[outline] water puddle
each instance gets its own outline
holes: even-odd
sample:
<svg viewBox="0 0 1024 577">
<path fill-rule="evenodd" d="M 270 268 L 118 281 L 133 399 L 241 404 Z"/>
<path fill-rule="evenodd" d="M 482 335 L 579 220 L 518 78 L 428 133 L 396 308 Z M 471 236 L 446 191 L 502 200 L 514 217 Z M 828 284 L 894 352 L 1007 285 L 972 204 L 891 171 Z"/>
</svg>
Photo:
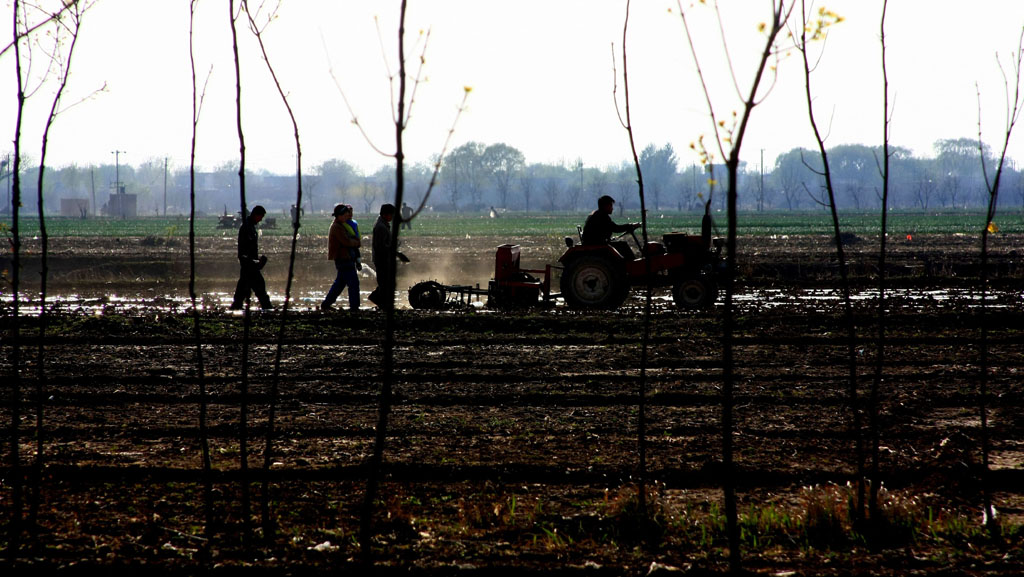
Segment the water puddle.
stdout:
<svg viewBox="0 0 1024 577">
<path fill-rule="evenodd" d="M 47 309 L 58 313 L 80 315 L 163 313 L 184 313 L 191 310 L 192 302 L 187 294 L 160 294 L 152 289 L 136 293 L 88 294 L 72 293 L 47 296 Z M 751 290 L 734 294 L 734 303 L 741 310 L 748 311 L 793 308 L 817 312 L 834 311 L 842 302 L 841 290 L 833 289 L 779 289 Z M 891 289 L 886 291 L 887 302 L 904 309 L 924 309 L 952 307 L 977 308 L 982 302 L 980 293 L 973 289 L 957 288 L 930 289 Z M 232 292 L 204 292 L 196 298 L 199 311 L 220 311 L 226 314 L 241 315 L 242 311 L 230 311 Z M 985 306 L 992 310 L 1016 309 L 1024 306 L 1024 291 L 993 291 L 986 295 Z M 324 295 L 322 290 L 294 291 L 288 310 L 303 312 L 318 310 Z M 21 294 L 18 311 L 24 316 L 38 316 L 40 311 L 39 294 Z M 868 306 L 878 300 L 878 289 L 858 291 L 850 296 L 855 306 Z M 660 291 L 652 299 L 658 310 L 674 309 L 671 295 Z M 486 297 L 473 297 L 461 308 L 486 312 Z M 398 309 L 410 309 L 407 289 L 396 293 L 396 301 Z M 13 306 L 12 295 L 0 295 L 0 314 L 7 313 Z M 361 293 L 361 310 L 371 310 L 376 308 L 367 298 L 370 291 L 364 289 Z M 283 307 L 285 294 L 270 292 L 271 299 L 278 311 Z M 627 305 L 642 304 L 640 291 L 636 291 Z M 554 307 L 557 311 L 565 306 L 558 298 Z M 721 306 L 724 295 L 720 294 L 716 306 Z M 254 305 L 252 311 L 258 311 L 259 307 Z"/>
</svg>

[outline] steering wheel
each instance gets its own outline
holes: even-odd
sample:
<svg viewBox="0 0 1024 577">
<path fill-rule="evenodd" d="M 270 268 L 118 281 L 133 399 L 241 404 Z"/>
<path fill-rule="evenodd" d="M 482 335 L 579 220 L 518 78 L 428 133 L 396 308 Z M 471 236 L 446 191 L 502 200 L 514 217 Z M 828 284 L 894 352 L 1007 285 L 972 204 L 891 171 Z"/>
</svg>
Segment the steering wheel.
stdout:
<svg viewBox="0 0 1024 577">
<path fill-rule="evenodd" d="M 611 239 L 611 242 L 618 241 L 628 234 L 631 236 L 638 250 L 642 251 L 642 246 L 640 241 L 635 232 L 638 229 L 631 228 L 631 229 L 623 232 L 619 234 Z"/>
</svg>

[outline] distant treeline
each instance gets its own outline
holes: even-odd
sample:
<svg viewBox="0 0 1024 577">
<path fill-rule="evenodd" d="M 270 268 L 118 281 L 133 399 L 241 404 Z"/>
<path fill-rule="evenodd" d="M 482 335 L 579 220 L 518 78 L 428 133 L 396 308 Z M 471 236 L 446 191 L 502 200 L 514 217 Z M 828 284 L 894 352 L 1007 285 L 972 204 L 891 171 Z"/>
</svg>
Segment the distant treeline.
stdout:
<svg viewBox="0 0 1024 577">
<path fill-rule="evenodd" d="M 436 184 L 426 204 L 438 212 L 477 212 L 494 208 L 524 212 L 588 211 L 594 209 L 596 197 L 606 194 L 616 197 L 620 210 L 638 207 L 636 173 L 631 161 L 608 167 L 589 166 L 580 158 L 558 164 L 528 163 L 522 153 L 510 145 L 469 142 L 451 151 L 443 160 Z M 189 213 L 189 168 L 169 165 L 161 158 L 139 165 L 67 166 L 47 169 L 44 200 L 47 213 L 60 214 L 62 198 L 86 200 L 88 215 L 109 215 L 108 202 L 119 179 L 125 193 L 136 196 L 138 215 L 180 215 Z M 894 209 L 967 209 L 985 206 L 988 196 L 984 178 L 994 175 L 994 161 L 986 147 L 984 172 L 977 140 L 965 138 L 936 141 L 934 158 L 915 158 L 906 148 L 892 148 L 889 206 Z M 821 154 L 801 147 L 780 155 L 771 167 L 748 161 L 741 166 L 738 185 L 741 210 L 809 210 L 824 204 Z M 709 198 L 714 210 L 723 207 L 726 172 L 723 166 L 681 162 L 672 146 L 651 146 L 639 154 L 648 207 L 653 210 L 700 211 Z M 328 213 L 336 202 L 346 202 L 363 214 L 374 213 L 379 205 L 393 198 L 395 174 L 390 166 L 367 175 L 344 160 L 331 160 L 312 167 L 303 178 L 303 212 Z M 879 207 L 881 148 L 846 144 L 828 151 L 838 208 L 845 210 L 869 210 Z M 239 212 L 238 165 L 226 165 L 196 175 L 196 203 L 201 215 Z M 248 205 L 262 204 L 276 214 L 288 214 L 296 196 L 296 176 L 261 172 L 247 172 L 246 187 Z M 406 167 L 404 196 L 410 204 L 419 204 L 428 189 L 435 167 L 421 163 Z M 1024 179 L 1014 163 L 1009 160 L 1000 189 L 1000 205 L 1007 208 L 1024 207 Z M 23 209 L 35 212 L 37 168 L 27 168 L 21 178 Z M 0 213 L 10 214 L 9 191 Z M 9 190 L 9 175 L 0 175 L 5 190 Z"/>
</svg>

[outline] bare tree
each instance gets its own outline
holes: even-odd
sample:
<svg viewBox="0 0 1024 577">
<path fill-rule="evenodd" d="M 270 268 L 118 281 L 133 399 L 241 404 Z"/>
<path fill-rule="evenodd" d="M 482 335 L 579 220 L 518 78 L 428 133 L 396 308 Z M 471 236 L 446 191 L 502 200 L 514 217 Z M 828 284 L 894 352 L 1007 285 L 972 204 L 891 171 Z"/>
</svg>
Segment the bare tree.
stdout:
<svg viewBox="0 0 1024 577">
<path fill-rule="evenodd" d="M 305 197 L 308 204 L 309 210 L 311 213 L 315 213 L 315 207 L 313 202 L 314 192 L 318 187 L 320 183 L 320 178 L 316 176 L 307 176 L 302 182 L 301 187 L 302 192 Z M 294 206 L 301 206 L 301 204 L 297 204 Z"/>
<path fill-rule="evenodd" d="M 263 471 L 264 475 L 262 490 L 261 510 L 265 537 L 272 536 L 276 525 L 270 511 L 270 493 L 267 479 L 273 462 L 273 454 L 277 400 L 280 383 L 280 370 L 294 273 L 299 229 L 301 225 L 301 211 L 296 210 L 292 217 L 292 235 L 284 301 L 277 334 L 266 429 Z M 292 124 L 296 153 L 296 200 L 294 206 L 301 207 L 303 190 L 302 150 L 299 129 L 293 110 L 269 57 L 263 38 L 264 30 L 275 18 L 281 2 L 275 3 L 269 11 L 261 18 L 260 11 L 265 5 L 261 3 L 256 13 L 251 10 L 248 0 L 243 0 L 243 8 L 248 18 L 249 26 L 257 41 L 264 61 Z M 262 22 L 257 24 L 257 17 Z"/>
<path fill-rule="evenodd" d="M 41 245 L 41 281 L 37 360 L 36 405 L 36 453 L 33 471 L 32 496 L 30 512 L 30 526 L 35 527 L 39 507 L 45 439 L 43 422 L 44 414 L 44 392 L 42 387 L 45 382 L 45 347 L 48 312 L 46 307 L 48 271 L 48 238 L 44 208 L 44 188 L 45 162 L 50 132 L 57 117 L 65 109 L 61 109 L 62 97 L 67 84 L 83 18 L 86 12 L 93 4 L 85 1 L 74 3 L 66 12 L 53 19 L 54 29 L 50 39 L 53 45 L 51 50 L 46 51 L 51 61 L 51 69 L 58 84 L 43 130 L 40 154 L 37 187 L 37 204 Z M 64 53 L 63 48 L 65 41 L 69 44 Z"/>
<path fill-rule="evenodd" d="M 387 436 L 388 420 L 392 405 L 392 390 L 394 383 L 394 350 L 397 325 L 393 302 L 394 286 L 386 287 L 381 292 L 387 296 L 382 307 L 385 312 L 381 381 L 376 432 L 373 451 L 369 459 L 369 472 L 362 510 L 359 539 L 364 562 L 371 559 L 371 525 L 378 491 Z M 332 70 L 331 74 L 355 124 L 374 150 L 395 160 L 395 184 L 394 206 L 401 206 L 405 191 L 405 171 L 404 134 L 412 117 L 416 91 L 421 81 L 429 32 L 426 34 L 419 59 L 420 66 L 414 78 L 408 75 L 405 40 L 405 22 L 408 0 L 402 0 L 399 12 L 397 36 L 398 66 L 396 91 L 395 84 L 396 76 L 388 72 L 388 79 L 392 86 L 394 97 L 393 119 L 395 142 L 394 153 L 388 153 L 377 147 L 362 128 Z M 434 188 L 458 120 L 464 110 L 471 88 L 466 85 L 462 99 L 434 167 L 434 171 L 420 202 L 410 220 L 415 218 L 425 207 Z M 385 278 L 394 280 L 401 226 L 392 226 Z"/>
<path fill-rule="evenodd" d="M 238 426 L 239 460 L 241 482 L 241 510 L 243 529 L 242 539 L 246 547 L 251 546 L 253 537 L 251 514 L 251 501 L 248 458 L 249 454 L 248 440 L 249 398 L 249 356 L 251 325 L 250 299 L 246 298 L 243 316 L 243 328 L 241 370 L 239 397 L 239 419 Z M 245 142 L 242 119 L 242 98 L 241 65 L 237 34 L 237 20 L 243 7 L 236 11 L 235 0 L 229 0 L 229 19 L 232 41 L 235 80 L 236 126 L 239 145 L 239 164 L 238 173 L 240 209 L 241 217 L 245 219 L 249 217 L 246 195 L 246 177 L 245 173 L 246 157 Z"/>
<path fill-rule="evenodd" d="M 637 393 L 637 415 L 638 460 L 637 467 L 639 515 L 641 525 L 638 529 L 643 536 L 647 523 L 648 514 L 647 505 L 647 476 L 646 472 L 647 460 L 646 410 L 647 376 L 646 370 L 648 363 L 652 298 L 652 275 L 650 259 L 644 258 L 646 280 L 645 301 L 641 344 L 640 377 Z M 637 193 L 641 208 L 643 247 L 647 246 L 648 238 L 646 201 L 645 196 L 643 167 L 638 153 L 632 123 L 628 76 L 627 37 L 631 2 L 627 0 L 622 34 L 623 102 L 623 109 L 620 110 L 617 95 L 617 86 L 618 76 L 614 66 L 615 56 L 613 44 L 613 95 L 619 120 L 628 137 L 636 177 Z M 582 178 L 582 161 L 579 160 L 579 169 Z"/>
<path fill-rule="evenodd" d="M 46 118 L 41 140 L 37 187 L 37 203 L 41 243 L 41 283 L 38 356 L 37 363 L 35 432 L 36 448 L 33 467 L 32 498 L 30 503 L 29 520 L 34 536 L 39 506 L 45 440 L 43 422 L 43 385 L 45 381 L 45 334 L 48 317 L 46 307 L 48 267 L 48 241 L 43 201 L 45 162 L 50 132 L 58 115 L 70 106 L 62 107 L 62 98 L 68 81 L 73 56 L 83 16 L 94 3 L 88 1 L 59 3 L 56 10 L 50 11 L 45 7 L 15 0 L 12 4 L 12 41 L 0 53 L 1 57 L 12 49 L 15 61 L 17 111 L 15 123 L 13 164 L 10 168 L 12 191 L 11 205 L 12 215 L 11 238 L 12 260 L 11 275 L 13 315 L 10 340 L 11 352 L 10 407 L 11 414 L 10 437 L 12 476 L 12 486 L 8 542 L 8 557 L 12 565 L 16 562 L 21 545 L 23 520 L 24 482 L 21 466 L 19 427 L 22 413 L 21 384 L 20 282 L 21 256 L 20 218 L 21 196 L 21 133 L 27 101 L 47 82 L 56 82 L 57 87 Z M 45 56 L 43 73 L 33 78 L 32 71 L 36 49 Z"/>
<path fill-rule="evenodd" d="M 12 296 L 12 315 L 10 339 L 11 345 L 9 392 L 11 420 L 9 427 L 10 462 L 12 469 L 10 516 L 8 524 L 8 562 L 13 565 L 17 560 L 22 538 L 24 481 L 21 471 L 20 439 L 22 362 L 21 357 L 20 285 L 21 253 L 20 219 L 21 193 L 20 177 L 21 169 L 21 133 L 27 96 L 27 91 L 22 60 L 22 39 L 27 36 L 29 27 L 23 18 L 21 1 L 15 0 L 13 4 L 13 25 L 14 33 L 13 46 L 17 87 L 16 93 L 17 105 L 15 125 L 13 165 L 11 169 L 12 179 L 12 192 L 11 203 L 12 219 L 10 244 L 12 251 L 11 282 Z"/>
<path fill-rule="evenodd" d="M 394 186 L 393 179 L 393 173 L 385 167 L 375 176 L 384 178 L 383 182 L 368 178 L 364 179 L 359 190 L 358 196 L 362 202 L 362 207 L 365 214 L 371 215 L 374 204 L 378 202 L 379 195 L 384 190 L 390 189 L 393 190 Z"/>
<path fill-rule="evenodd" d="M 883 0 L 880 23 L 881 66 L 883 85 L 883 142 L 880 169 L 882 186 L 881 195 L 881 217 L 879 238 L 877 331 L 874 373 L 871 386 L 868 406 L 871 462 L 870 473 L 871 478 L 868 510 L 873 526 L 879 522 L 878 497 L 881 481 L 879 471 L 881 425 L 879 411 L 879 407 L 885 360 L 886 310 L 886 287 L 887 232 L 890 179 L 890 130 L 891 124 L 887 60 L 886 31 L 887 0 Z"/>
<path fill-rule="evenodd" d="M 841 287 L 847 338 L 848 393 L 852 422 L 851 428 L 855 444 L 855 468 L 857 472 L 857 511 L 855 517 L 862 518 L 865 499 L 864 470 L 865 466 L 861 410 L 859 405 L 857 391 L 857 377 L 856 326 L 854 318 L 848 267 L 843 243 L 830 162 L 825 143 L 815 112 L 811 79 L 816 65 L 812 65 L 810 55 L 810 43 L 825 39 L 829 27 L 841 21 L 841 17 L 828 10 L 819 11 L 815 19 L 810 21 L 810 15 L 814 14 L 812 2 L 801 0 L 801 21 L 796 46 L 802 58 L 805 84 L 805 97 L 810 123 L 821 155 L 822 169 L 820 174 L 824 180 L 828 206 L 831 215 L 836 251 L 841 277 Z"/>
<path fill-rule="evenodd" d="M 934 180 L 923 163 L 913 160 L 912 164 L 918 167 L 917 173 L 913 185 L 913 202 L 920 208 L 926 210 L 929 206 L 936 193 L 936 185 Z"/>
<path fill-rule="evenodd" d="M 190 267 L 189 292 L 190 296 L 199 393 L 199 411 L 198 420 L 202 465 L 202 472 L 204 511 L 206 522 L 204 530 L 208 542 L 213 530 L 214 519 L 212 473 L 207 415 L 208 408 L 204 358 L 202 346 L 203 341 L 195 281 L 196 273 L 195 223 L 196 213 L 195 159 L 199 120 L 206 91 L 205 83 L 201 92 L 197 84 L 194 49 L 194 31 L 195 11 L 198 0 L 190 0 L 189 43 L 189 54 L 192 89 L 192 132 L 190 148 L 189 181 L 190 210 L 189 227 L 189 253 Z M 208 556 L 210 549 L 207 545 L 201 552 L 204 557 Z M 209 72 L 205 80 L 209 81 Z"/>
<path fill-rule="evenodd" d="M 1007 158 L 1007 151 L 1013 130 L 1021 114 L 1022 55 L 1024 55 L 1024 29 L 1022 29 L 1016 52 L 1013 56 L 1012 71 L 1013 89 L 1006 71 L 1000 63 L 1003 75 L 1007 102 L 1002 149 L 997 161 L 994 174 L 990 177 L 985 161 L 985 147 L 982 141 L 981 95 L 978 87 L 978 146 L 981 159 L 981 166 L 988 195 L 988 203 L 985 222 L 981 232 L 981 266 L 980 271 L 981 297 L 980 308 L 982 317 L 981 330 L 979 380 L 979 414 L 981 423 L 982 477 L 982 489 L 985 525 L 993 536 L 997 535 L 998 527 L 992 502 L 988 479 L 990 443 L 989 438 L 987 408 L 989 391 L 988 384 L 989 359 L 988 336 L 988 313 L 986 304 L 988 277 L 988 249 L 989 235 L 998 231 L 995 221 L 999 190 Z"/>
<path fill-rule="evenodd" d="M 578 210 L 580 201 L 584 188 L 584 166 L 581 158 L 579 158 L 572 164 L 573 172 L 573 183 L 566 187 L 566 195 L 568 198 L 568 206 L 569 210 L 574 211 Z"/>
<path fill-rule="evenodd" d="M 518 184 L 524 200 L 524 208 L 527 213 L 530 211 L 530 203 L 536 179 L 536 167 L 532 165 L 524 169 L 518 180 Z"/>
<path fill-rule="evenodd" d="M 544 179 L 542 186 L 542 190 L 547 200 L 548 212 L 554 212 L 557 208 L 557 204 L 560 199 L 562 190 L 557 178 L 555 177 L 551 176 Z"/>
<path fill-rule="evenodd" d="M 733 572 L 740 569 L 740 537 L 737 515 L 736 474 L 733 468 L 733 388 L 734 384 L 733 361 L 733 344 L 735 325 L 733 299 L 736 258 L 737 177 L 740 163 L 740 153 L 750 118 L 754 109 L 763 99 L 761 84 L 770 60 L 777 59 L 776 39 L 785 26 L 793 10 L 785 0 L 770 0 L 771 19 L 760 26 L 766 39 L 748 92 L 742 93 L 733 73 L 733 81 L 741 107 L 730 124 L 716 112 L 709 87 L 703 73 L 690 29 L 682 0 L 678 0 L 677 4 L 704 95 L 718 152 L 725 158 L 728 175 L 727 204 L 726 272 L 724 276 L 725 294 L 723 314 L 723 350 L 722 425 L 723 487 L 726 519 L 730 553 L 729 562 Z M 714 10 L 725 42 L 718 3 L 714 1 Z M 778 69 L 773 66 L 770 72 L 775 73 Z"/>
</svg>

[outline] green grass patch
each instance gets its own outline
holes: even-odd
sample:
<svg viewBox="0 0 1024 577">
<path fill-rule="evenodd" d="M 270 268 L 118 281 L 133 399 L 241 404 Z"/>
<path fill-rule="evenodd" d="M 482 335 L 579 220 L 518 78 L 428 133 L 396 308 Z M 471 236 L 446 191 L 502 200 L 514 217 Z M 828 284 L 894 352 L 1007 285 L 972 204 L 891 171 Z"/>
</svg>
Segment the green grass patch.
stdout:
<svg viewBox="0 0 1024 577">
<path fill-rule="evenodd" d="M 508 212 L 495 219 L 480 213 L 423 213 L 414 221 L 412 229 L 402 229 L 401 234 L 406 237 L 492 236 L 514 238 L 575 236 L 577 227 L 584 223 L 587 213 L 538 213 Z M 45 223 L 50 237 L 143 237 L 188 238 L 189 221 L 185 216 L 169 217 L 140 217 L 136 219 L 48 217 Z M 742 212 L 737 219 L 738 235 L 766 236 L 777 235 L 832 235 L 831 216 L 826 211 L 772 212 Z M 986 217 L 979 211 L 890 211 L 887 226 L 890 234 L 957 234 L 980 235 Z M 652 238 L 674 231 L 699 234 L 701 217 L 695 212 L 653 211 L 649 211 L 648 228 Z M 840 227 L 845 232 L 860 235 L 877 235 L 880 229 L 880 216 L 875 212 L 845 212 L 840 214 Z M 215 237 L 235 234 L 234 229 L 218 228 L 218 217 L 196 218 L 196 237 Z M 1006 213 L 997 217 L 996 223 L 1001 233 L 1024 233 L 1024 213 Z M 310 235 L 326 235 L 331 218 L 320 215 L 304 216 L 300 233 Z M 36 216 L 19 219 L 19 232 L 24 239 L 38 236 L 41 230 Z M 277 228 L 263 228 L 263 235 L 286 236 L 292 233 L 287 218 L 277 217 Z M 365 235 L 369 233 L 376 215 L 357 215 Z M 636 210 L 613 216 L 618 223 L 641 220 Z M 715 213 L 716 234 L 724 236 L 726 223 L 725 213 Z M 11 220 L 0 217 L 0 229 L 10 234 Z"/>
</svg>

